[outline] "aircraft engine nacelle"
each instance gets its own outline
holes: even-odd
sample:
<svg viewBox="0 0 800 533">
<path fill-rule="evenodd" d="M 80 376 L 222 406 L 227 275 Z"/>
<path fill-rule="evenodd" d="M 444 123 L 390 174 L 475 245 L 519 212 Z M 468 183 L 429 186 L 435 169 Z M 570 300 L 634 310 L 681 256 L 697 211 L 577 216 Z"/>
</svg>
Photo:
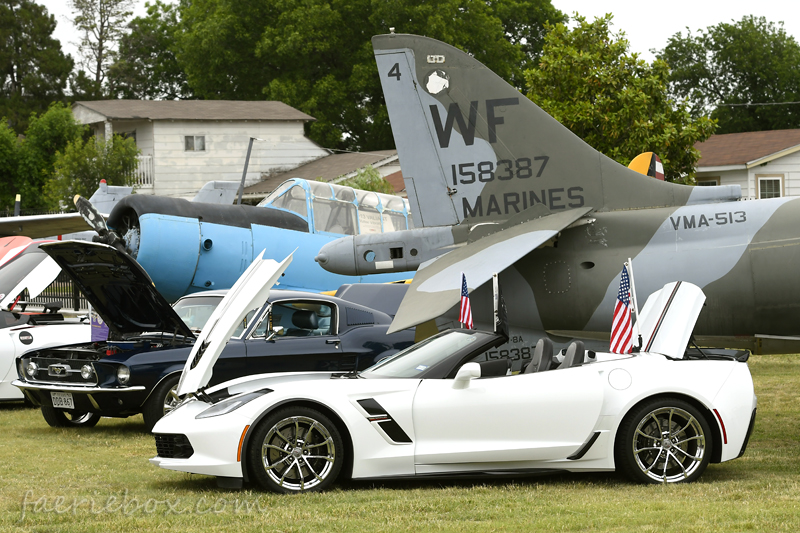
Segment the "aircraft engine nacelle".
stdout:
<svg viewBox="0 0 800 533">
<path fill-rule="evenodd" d="M 358 276 L 379 273 L 414 271 L 423 263 L 451 250 L 455 243 L 454 233 L 462 230 L 466 233 L 467 227 L 430 227 L 397 231 L 385 234 L 365 234 L 340 238 L 323 246 L 315 258 L 318 264 L 327 271 L 344 275 Z"/>
<path fill-rule="evenodd" d="M 107 221 L 109 227 L 118 233 L 125 243 L 126 249 L 146 270 L 157 288 L 168 301 L 174 301 L 185 294 L 210 289 L 223 289 L 231 287 L 261 249 L 254 250 L 252 226 L 259 225 L 308 232 L 308 225 L 305 220 L 288 212 L 243 205 L 236 206 L 198 203 L 180 199 L 140 195 L 134 195 L 124 199 L 114 208 Z"/>
</svg>

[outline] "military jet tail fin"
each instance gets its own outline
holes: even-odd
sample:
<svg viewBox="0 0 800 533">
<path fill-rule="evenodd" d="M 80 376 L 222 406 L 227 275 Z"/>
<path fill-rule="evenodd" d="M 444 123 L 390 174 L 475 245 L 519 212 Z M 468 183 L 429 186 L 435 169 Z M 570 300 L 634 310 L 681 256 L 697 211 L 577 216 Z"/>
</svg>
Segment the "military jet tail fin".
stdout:
<svg viewBox="0 0 800 533">
<path fill-rule="evenodd" d="M 651 179 L 619 164 L 595 150 L 509 84 L 467 53 L 433 39 L 412 35 L 391 34 L 373 37 L 373 45 L 379 74 L 416 227 L 504 221 L 535 205 L 541 204 L 554 213 L 591 205 L 600 210 L 677 206 L 693 203 L 693 187 Z M 737 199 L 741 193 L 737 186 L 703 191 L 704 201 Z"/>
</svg>

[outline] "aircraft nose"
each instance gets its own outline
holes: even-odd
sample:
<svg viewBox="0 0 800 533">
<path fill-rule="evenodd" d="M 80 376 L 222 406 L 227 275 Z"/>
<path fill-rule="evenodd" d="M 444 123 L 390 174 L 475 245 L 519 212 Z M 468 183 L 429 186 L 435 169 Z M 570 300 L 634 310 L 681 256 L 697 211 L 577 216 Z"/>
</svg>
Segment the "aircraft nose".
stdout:
<svg viewBox="0 0 800 533">
<path fill-rule="evenodd" d="M 335 240 L 324 245 L 316 255 L 315 260 L 321 267 L 330 272 L 343 275 L 359 275 L 355 257 L 354 236 L 347 236 Z"/>
</svg>

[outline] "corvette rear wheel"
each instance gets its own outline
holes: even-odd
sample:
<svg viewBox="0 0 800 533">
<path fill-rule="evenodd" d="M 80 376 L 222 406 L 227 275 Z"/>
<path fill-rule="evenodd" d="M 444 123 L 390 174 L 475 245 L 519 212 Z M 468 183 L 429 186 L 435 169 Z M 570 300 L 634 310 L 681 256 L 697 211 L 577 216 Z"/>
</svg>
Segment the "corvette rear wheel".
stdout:
<svg viewBox="0 0 800 533">
<path fill-rule="evenodd" d="M 265 418 L 256 429 L 248 447 L 248 462 L 254 477 L 262 487 L 280 493 L 294 493 L 324 490 L 334 482 L 341 470 L 344 459 L 344 446 L 339 430 L 329 418 L 314 409 L 303 407 L 291 407 L 277 411 Z"/>
<path fill-rule="evenodd" d="M 621 424 L 615 447 L 616 466 L 634 481 L 646 483 L 671 483 L 695 481 L 705 470 L 709 462 L 713 443 L 711 431 L 704 417 L 695 407 L 684 401 L 676 398 L 662 398 L 643 404 L 627 415 Z"/>
<path fill-rule="evenodd" d="M 100 416 L 99 414 L 74 410 L 67 410 L 57 409 L 46 405 L 42 405 L 41 410 L 43 416 L 46 422 L 52 427 L 93 427 L 99 422 Z"/>
</svg>

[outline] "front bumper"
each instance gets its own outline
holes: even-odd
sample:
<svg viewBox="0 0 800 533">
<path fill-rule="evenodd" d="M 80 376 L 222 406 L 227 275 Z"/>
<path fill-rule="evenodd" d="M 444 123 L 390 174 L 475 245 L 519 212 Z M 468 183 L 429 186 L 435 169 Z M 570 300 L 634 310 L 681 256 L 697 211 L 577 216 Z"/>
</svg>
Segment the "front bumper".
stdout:
<svg viewBox="0 0 800 533">
<path fill-rule="evenodd" d="M 76 411 L 97 413 L 103 416 L 124 417 L 141 412 L 141 407 L 147 396 L 148 392 L 144 386 L 112 387 L 72 385 L 39 383 L 34 383 L 15 379 L 11 384 L 22 390 L 31 400 L 34 404 L 52 406 L 52 399 L 50 392 L 72 393 Z"/>
<path fill-rule="evenodd" d="M 167 469 L 191 473 L 228 478 L 243 478 L 244 449 L 240 454 L 239 448 L 243 433 L 250 423 L 247 418 L 235 413 L 197 420 L 195 416 L 210 406 L 206 403 L 195 401 L 181 406 L 157 422 L 153 430 L 156 439 L 177 436 L 185 437 L 192 450 L 191 456 L 187 458 L 172 458 L 156 456 L 150 459 L 151 464 Z"/>
</svg>

